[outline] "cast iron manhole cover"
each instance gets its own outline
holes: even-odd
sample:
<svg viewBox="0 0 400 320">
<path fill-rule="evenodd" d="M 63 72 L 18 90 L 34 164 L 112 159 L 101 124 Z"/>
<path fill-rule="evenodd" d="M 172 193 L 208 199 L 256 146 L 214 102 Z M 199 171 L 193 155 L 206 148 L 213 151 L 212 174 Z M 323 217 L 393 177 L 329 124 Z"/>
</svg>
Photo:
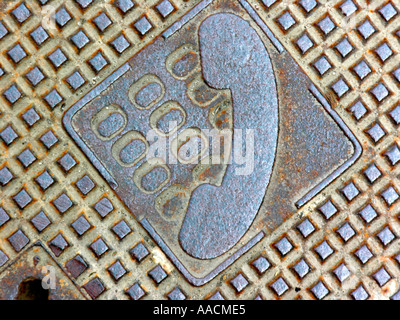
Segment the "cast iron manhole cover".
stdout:
<svg viewBox="0 0 400 320">
<path fill-rule="evenodd" d="M 398 57 L 400 18 L 398 1 L 256 0 L 151 1 L 109 0 L 27 0 L 5 2 L 1 7 L 0 44 L 3 50 L 0 56 L 0 192 L 0 297 L 4 299 L 88 299 L 223 299 L 381 299 L 398 297 L 398 200 L 398 126 L 400 122 Z"/>
</svg>

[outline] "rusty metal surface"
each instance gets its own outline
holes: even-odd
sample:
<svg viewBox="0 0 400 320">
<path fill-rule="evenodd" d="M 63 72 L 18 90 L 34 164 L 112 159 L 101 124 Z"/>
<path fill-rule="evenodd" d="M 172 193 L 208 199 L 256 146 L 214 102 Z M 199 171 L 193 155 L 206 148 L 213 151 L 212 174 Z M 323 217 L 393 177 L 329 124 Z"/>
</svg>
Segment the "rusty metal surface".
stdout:
<svg viewBox="0 0 400 320">
<path fill-rule="evenodd" d="M 156 1 L 26 0 L 4 2 L 1 8 L 0 41 L 0 298 L 5 299 L 41 298 L 52 299 L 300 299 L 395 299 L 399 298 L 398 186 L 398 126 L 400 122 L 398 57 L 399 1 L 333 0 L 272 0 Z M 198 163 L 180 153 L 192 138 L 203 138 L 201 130 L 212 130 L 227 137 L 217 155 L 221 163 Z M 250 148 L 235 134 L 252 128 L 254 135 L 254 167 L 245 174 L 238 174 L 244 166 L 236 161 L 233 150 Z M 158 140 L 166 139 L 167 153 L 148 158 L 152 150 L 148 133 L 155 133 Z M 56 288 L 41 292 L 36 286 L 46 275 L 42 268 L 56 272 Z M 166 120 L 177 120 L 175 127 L 168 127 Z M 205 150 L 196 159 L 206 159 Z"/>
</svg>

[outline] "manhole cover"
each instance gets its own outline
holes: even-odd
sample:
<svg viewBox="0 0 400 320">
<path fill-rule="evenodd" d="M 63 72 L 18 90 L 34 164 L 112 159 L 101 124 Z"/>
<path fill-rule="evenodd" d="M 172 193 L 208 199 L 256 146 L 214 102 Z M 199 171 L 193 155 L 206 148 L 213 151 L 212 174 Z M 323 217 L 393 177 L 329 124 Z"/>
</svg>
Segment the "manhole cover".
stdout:
<svg viewBox="0 0 400 320">
<path fill-rule="evenodd" d="M 0 148 L 1 152 L 0 249 L 0 296 L 4 299 L 300 299 L 396 299 L 398 267 L 398 172 L 399 148 L 397 143 L 400 108 L 396 98 L 400 79 L 398 65 L 400 4 L 395 1 L 319 1 L 243 0 L 163 1 L 28 0 L 20 2 L 9 1 L 1 7 L 0 42 L 4 49 L 0 57 Z"/>
</svg>

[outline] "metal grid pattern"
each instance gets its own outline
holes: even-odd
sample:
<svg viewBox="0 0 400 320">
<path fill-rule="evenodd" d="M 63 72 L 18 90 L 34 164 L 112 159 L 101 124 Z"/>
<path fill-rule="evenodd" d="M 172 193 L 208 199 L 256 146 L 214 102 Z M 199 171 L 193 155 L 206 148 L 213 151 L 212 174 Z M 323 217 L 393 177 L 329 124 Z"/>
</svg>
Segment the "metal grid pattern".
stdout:
<svg viewBox="0 0 400 320">
<path fill-rule="evenodd" d="M 200 288 L 190 286 L 126 209 L 62 128 L 61 119 L 66 109 L 200 1 L 170 1 L 26 0 L 21 2 L 9 2 L 1 9 L 0 40 L 0 112 L 0 182 L 1 186 L 0 213 L 0 272 L 6 275 L 8 266 L 30 245 L 39 240 L 47 250 L 87 297 L 103 299 L 183 299 L 223 298 L 228 299 L 367 299 L 396 298 L 399 287 L 400 263 L 399 233 L 399 167 L 398 126 L 400 119 L 398 100 L 400 74 L 398 61 L 400 17 L 400 1 L 324 0 L 254 0 L 248 1 L 307 74 L 325 95 L 362 144 L 363 152 L 361 159 L 343 175 L 227 270 L 209 283 Z M 44 31 L 39 28 L 45 6 L 58 12 L 54 27 Z"/>
<path fill-rule="evenodd" d="M 398 83 L 397 77 L 398 61 L 397 56 L 399 40 L 396 34 L 398 30 L 398 3 L 385 1 L 299 1 L 295 2 L 265 1 L 261 4 L 254 4 L 269 26 L 280 39 L 305 71 L 330 99 L 336 110 L 346 121 L 363 146 L 362 159 L 299 213 L 302 224 L 296 229 L 313 230 L 304 243 L 305 257 L 309 256 L 310 265 L 318 274 L 315 278 L 307 277 L 300 283 L 310 289 L 306 296 L 320 298 L 325 297 L 370 298 L 392 297 L 398 289 L 396 278 L 398 267 L 396 256 L 398 252 L 398 211 L 397 150 L 398 124 L 396 120 Z M 289 238 L 296 243 L 301 243 L 299 234 L 290 229 Z M 361 254 L 366 247 L 371 251 L 371 258 L 366 261 L 357 256 L 368 257 L 368 253 Z M 309 221 L 315 225 L 307 227 Z"/>
</svg>

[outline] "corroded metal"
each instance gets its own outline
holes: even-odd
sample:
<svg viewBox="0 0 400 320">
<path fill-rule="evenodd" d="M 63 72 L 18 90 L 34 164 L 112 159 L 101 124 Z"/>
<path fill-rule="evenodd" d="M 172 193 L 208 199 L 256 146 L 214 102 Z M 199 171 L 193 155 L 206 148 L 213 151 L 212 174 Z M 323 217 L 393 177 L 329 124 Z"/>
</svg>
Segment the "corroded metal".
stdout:
<svg viewBox="0 0 400 320">
<path fill-rule="evenodd" d="M 345 170 L 349 165 L 341 166 L 354 150 L 344 134 L 350 134 L 334 124 L 339 117 L 330 118 L 320 106 L 320 119 L 316 117 L 315 110 L 310 110 L 313 118 L 320 122 L 314 129 L 315 133 L 304 139 L 304 100 L 316 105 L 306 86 L 298 85 L 299 76 L 308 79 L 300 70 L 288 69 L 292 76 L 292 82 L 282 85 L 280 80 L 276 80 L 271 59 L 265 44 L 249 21 L 246 11 L 230 2 L 221 2 L 217 11 L 212 4 L 207 9 L 207 17 L 199 11 L 194 19 L 166 38 L 161 36 L 69 110 L 64 119 L 65 126 L 138 220 L 145 219 L 145 227 L 154 236 L 163 239 L 162 247 L 176 264 L 183 265 L 191 283 L 201 284 L 217 275 L 218 265 L 241 247 L 236 244 L 247 232 L 259 211 L 267 212 L 267 222 L 276 227 L 291 214 L 281 207 L 268 209 L 268 203 L 277 196 L 265 196 L 273 169 L 285 172 L 292 183 L 300 183 L 304 186 L 307 169 L 294 169 L 302 165 L 311 166 L 310 161 L 298 160 L 284 167 L 280 167 L 276 152 L 285 148 L 278 141 L 278 127 L 284 127 L 282 139 L 306 140 L 307 148 L 297 142 L 298 150 L 287 144 L 292 159 L 308 156 L 309 151 L 315 160 L 329 158 Z M 217 130 L 216 135 L 222 136 L 225 129 L 229 137 L 222 145 L 221 160 L 227 150 L 229 157 L 213 165 L 211 158 L 205 165 L 201 162 L 193 164 L 171 155 L 174 141 L 189 130 Z M 236 151 L 251 147 L 244 134 L 251 130 L 254 136 L 252 156 L 248 163 L 236 163 L 234 157 Z M 175 128 L 162 128 L 159 121 L 173 110 L 181 114 L 180 119 L 169 117 L 177 122 Z M 315 181 L 323 179 L 332 168 L 326 160 L 312 171 Z M 153 142 L 166 138 L 166 151 L 160 150 L 160 155 L 149 159 L 148 154 Z M 300 108 L 296 121 L 278 122 L 278 109 L 286 115 L 291 108 Z M 283 198 L 286 207 L 293 211 L 293 192 Z M 275 68 L 285 54 L 277 52 L 269 42 L 269 49 L 275 53 Z M 328 140 L 321 130 L 329 124 L 335 138 Z M 158 183 L 154 172 L 148 186 L 145 177 L 158 168 L 162 177 Z M 279 193 L 286 191 L 275 178 L 270 189 L 280 189 Z M 296 106 L 284 104 L 286 99 L 297 98 Z M 155 130 L 157 136 L 149 138 L 149 130 Z M 300 89 L 297 96 L 293 89 L 296 82 Z M 322 152 L 318 147 L 322 144 L 327 145 Z M 202 268 L 202 260 L 210 260 Z M 300 174 L 297 181 L 295 170 Z M 357 150 L 355 158 L 360 157 Z"/>
<path fill-rule="evenodd" d="M 399 261 L 400 157 L 399 137 L 400 111 L 398 100 L 400 73 L 398 66 L 400 2 L 396 0 L 137 0 L 0 0 L 0 211 L 0 299 L 399 299 Z M 244 157 L 253 146 L 252 158 Z M 216 155 L 211 163 L 208 154 Z"/>
</svg>

